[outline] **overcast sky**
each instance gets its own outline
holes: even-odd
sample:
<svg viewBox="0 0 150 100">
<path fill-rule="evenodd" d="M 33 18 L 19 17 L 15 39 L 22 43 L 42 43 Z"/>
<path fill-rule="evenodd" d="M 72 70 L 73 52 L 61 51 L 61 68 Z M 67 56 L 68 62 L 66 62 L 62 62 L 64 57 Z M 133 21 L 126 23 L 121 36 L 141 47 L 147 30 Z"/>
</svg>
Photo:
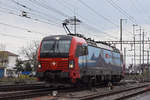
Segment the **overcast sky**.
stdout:
<svg viewBox="0 0 150 100">
<path fill-rule="evenodd" d="M 150 0 L 0 0 L 0 43 L 6 45 L 6 50 L 11 51 L 18 54 L 21 47 L 25 47 L 31 43 L 36 40 L 40 41 L 44 36 L 58 34 L 66 34 L 62 26 L 63 19 L 64 20 L 75 16 L 83 22 L 77 26 L 77 32 L 82 34 L 88 37 L 91 37 L 97 40 L 119 40 L 119 24 L 120 19 L 128 19 L 125 21 L 123 21 L 123 40 L 133 40 L 132 25 L 135 24 L 139 24 L 135 29 L 139 29 L 139 25 L 140 26 L 147 32 L 145 38 L 146 40 L 149 36 L 150 30 L 150 4 Z M 127 49 L 127 53 L 130 54 L 131 45 L 124 45 Z M 23 11 L 27 12 L 27 18 L 21 16 Z M 131 57 L 128 58 L 128 63 L 132 62 Z M 139 49 L 137 44 L 136 53 L 138 54 Z M 140 36 L 136 35 L 136 40 L 138 40 Z M 145 49 L 150 48 L 147 44 Z M 71 25 L 69 29 L 74 29 Z M 137 30 L 136 34 L 140 33 Z"/>
</svg>

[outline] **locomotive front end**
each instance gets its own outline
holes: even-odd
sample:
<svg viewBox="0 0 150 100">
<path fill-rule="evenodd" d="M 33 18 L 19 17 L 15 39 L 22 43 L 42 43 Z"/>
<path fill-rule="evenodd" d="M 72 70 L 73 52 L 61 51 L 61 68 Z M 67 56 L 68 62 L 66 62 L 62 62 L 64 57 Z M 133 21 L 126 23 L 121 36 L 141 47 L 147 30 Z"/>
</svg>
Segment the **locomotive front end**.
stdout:
<svg viewBox="0 0 150 100">
<path fill-rule="evenodd" d="M 70 77 L 70 73 L 69 70 L 70 68 L 74 68 L 74 60 L 70 59 L 70 49 L 72 38 L 71 36 L 65 36 L 61 35 L 63 36 L 55 36 L 45 37 L 42 41 L 39 49 L 38 56 L 38 63 L 37 76 L 39 80 L 42 80 L 52 82 L 52 83 L 57 82 L 61 83 L 64 82 L 68 81 Z"/>
</svg>

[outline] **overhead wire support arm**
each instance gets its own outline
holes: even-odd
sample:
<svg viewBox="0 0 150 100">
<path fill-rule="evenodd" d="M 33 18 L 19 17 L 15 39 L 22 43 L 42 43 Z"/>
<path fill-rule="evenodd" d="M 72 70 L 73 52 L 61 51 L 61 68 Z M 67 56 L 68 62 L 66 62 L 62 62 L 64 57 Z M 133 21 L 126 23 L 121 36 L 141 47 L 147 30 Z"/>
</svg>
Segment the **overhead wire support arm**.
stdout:
<svg viewBox="0 0 150 100">
<path fill-rule="evenodd" d="M 63 22 L 65 23 L 62 23 L 63 27 L 65 31 L 68 35 L 71 34 L 71 33 L 68 27 L 67 28 L 67 23 Z M 67 32 L 68 30 L 68 34 Z"/>
</svg>

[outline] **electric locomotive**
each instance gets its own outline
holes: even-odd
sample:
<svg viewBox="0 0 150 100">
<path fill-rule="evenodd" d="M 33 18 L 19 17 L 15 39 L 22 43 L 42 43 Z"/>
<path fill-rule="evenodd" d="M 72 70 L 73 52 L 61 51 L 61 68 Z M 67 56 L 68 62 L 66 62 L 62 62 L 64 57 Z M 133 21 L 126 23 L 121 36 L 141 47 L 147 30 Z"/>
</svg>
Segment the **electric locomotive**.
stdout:
<svg viewBox="0 0 150 100">
<path fill-rule="evenodd" d="M 79 82 L 87 84 L 92 81 L 100 83 L 101 82 L 119 82 L 122 78 L 122 70 L 123 60 L 122 55 L 118 49 L 109 45 L 102 43 L 96 43 L 96 42 L 89 39 L 87 39 L 83 37 L 68 35 L 53 35 L 55 36 L 50 36 L 43 38 L 38 51 L 38 61 L 37 76 L 39 80 L 43 81 L 47 81 L 51 83 L 65 83 L 65 84 L 69 83 L 73 84 Z"/>
</svg>

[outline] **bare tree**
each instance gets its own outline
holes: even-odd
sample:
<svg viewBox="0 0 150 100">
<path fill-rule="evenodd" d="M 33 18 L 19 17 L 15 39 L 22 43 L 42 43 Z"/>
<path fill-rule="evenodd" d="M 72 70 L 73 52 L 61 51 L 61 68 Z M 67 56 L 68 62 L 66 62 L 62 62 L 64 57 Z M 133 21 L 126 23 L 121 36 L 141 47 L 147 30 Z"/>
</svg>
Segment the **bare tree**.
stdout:
<svg viewBox="0 0 150 100">
<path fill-rule="evenodd" d="M 33 69 L 34 71 L 36 69 L 37 61 L 37 53 L 40 42 L 38 41 L 33 41 L 31 44 L 26 47 L 22 47 L 21 49 L 21 53 L 27 58 Z"/>
</svg>

